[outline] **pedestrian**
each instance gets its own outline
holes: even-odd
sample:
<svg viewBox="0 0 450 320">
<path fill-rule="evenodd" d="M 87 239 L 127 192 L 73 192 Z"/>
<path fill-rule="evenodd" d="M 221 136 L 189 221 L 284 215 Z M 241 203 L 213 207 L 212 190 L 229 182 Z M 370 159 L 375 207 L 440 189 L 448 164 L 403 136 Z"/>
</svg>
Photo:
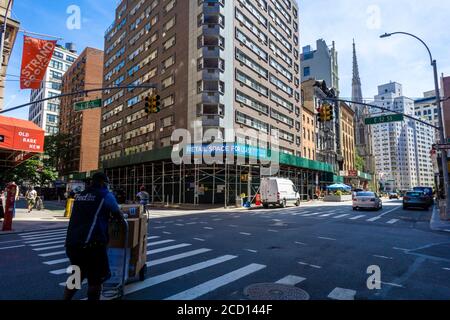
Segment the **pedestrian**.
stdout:
<svg viewBox="0 0 450 320">
<path fill-rule="evenodd" d="M 140 204 L 146 206 L 149 202 L 150 195 L 149 194 L 146 190 L 144 186 L 141 186 L 140 189 L 140 191 L 136 196 Z"/>
<path fill-rule="evenodd" d="M 37 196 L 37 193 L 33 186 L 30 186 L 25 196 L 27 202 L 28 212 L 29 213 L 31 213 L 32 210 L 35 205 Z"/>
<path fill-rule="evenodd" d="M 109 240 L 108 231 L 108 227 L 109 219 L 111 215 L 115 218 L 122 218 L 122 214 L 115 198 L 113 194 L 109 192 L 108 187 L 109 181 L 107 176 L 102 173 L 95 173 L 92 177 L 91 184 L 86 190 L 75 196 L 73 207 L 66 238 L 66 253 L 70 261 L 71 265 L 79 267 L 81 274 L 80 284 L 86 278 L 88 282 L 88 300 L 100 300 L 102 284 L 111 277 L 107 252 L 107 245 Z M 71 300 L 78 289 L 71 289 L 66 286 L 64 296 L 64 300 Z"/>
<path fill-rule="evenodd" d="M 143 205 L 144 209 L 144 211 L 147 215 L 149 213 L 148 211 L 148 207 L 150 195 L 149 194 L 146 190 L 144 186 L 141 186 L 140 191 L 136 196 L 140 204 Z"/>
<path fill-rule="evenodd" d="M 0 194 L 0 219 L 4 219 L 4 209 L 3 205 L 4 191 L 1 191 Z"/>
</svg>

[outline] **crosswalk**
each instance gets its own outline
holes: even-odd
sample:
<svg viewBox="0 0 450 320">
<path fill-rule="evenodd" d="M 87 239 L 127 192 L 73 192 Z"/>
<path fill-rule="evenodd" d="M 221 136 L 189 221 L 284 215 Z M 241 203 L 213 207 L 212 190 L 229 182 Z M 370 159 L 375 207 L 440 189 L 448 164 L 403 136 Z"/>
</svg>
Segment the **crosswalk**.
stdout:
<svg viewBox="0 0 450 320">
<path fill-rule="evenodd" d="M 126 285 L 124 289 L 125 296 L 137 293 L 151 296 L 155 292 L 167 292 L 165 296 L 157 299 L 172 300 L 191 300 L 201 298 L 229 285 L 238 283 L 243 289 L 250 284 L 252 275 L 265 277 L 265 273 L 261 273 L 271 267 L 256 261 L 250 261 L 235 253 L 217 252 L 207 246 L 205 241 L 182 242 L 171 239 L 170 235 L 156 234 L 148 237 L 147 250 L 147 258 L 148 276 L 144 281 L 133 282 Z M 67 270 L 70 262 L 63 249 L 67 230 L 63 229 L 22 233 L 18 235 L 25 246 L 27 246 L 41 258 L 41 263 L 47 267 L 47 271 L 59 286 L 64 286 L 68 275 Z M 277 279 L 269 279 L 270 282 L 292 286 L 300 285 L 308 281 L 306 275 L 296 274 L 289 274 Z M 353 290 L 330 287 L 330 291 L 317 298 L 346 299 L 354 297 Z M 182 284 L 188 287 L 174 286 L 171 281 L 179 281 L 182 277 Z M 166 286 L 162 289 L 149 290 L 156 286 Z"/>
<path fill-rule="evenodd" d="M 270 215 L 279 216 L 277 215 L 286 216 L 303 217 L 307 218 L 320 219 L 324 219 L 328 218 L 334 221 L 343 220 L 347 220 L 356 222 L 360 221 L 362 222 L 387 224 L 389 225 L 393 225 L 401 221 L 400 219 L 394 219 L 386 217 L 381 213 L 374 214 L 370 212 L 363 214 L 355 213 L 348 209 L 341 209 L 325 210 L 319 211 L 308 207 L 306 208 L 299 208 L 295 210 L 275 211 L 262 211 L 259 213 L 263 216 L 270 217 Z"/>
</svg>

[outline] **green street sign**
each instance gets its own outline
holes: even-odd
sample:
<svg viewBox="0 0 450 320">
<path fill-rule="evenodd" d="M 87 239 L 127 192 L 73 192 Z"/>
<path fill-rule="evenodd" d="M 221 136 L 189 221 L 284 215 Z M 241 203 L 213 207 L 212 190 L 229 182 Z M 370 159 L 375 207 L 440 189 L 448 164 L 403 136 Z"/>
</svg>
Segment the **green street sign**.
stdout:
<svg viewBox="0 0 450 320">
<path fill-rule="evenodd" d="M 89 109 L 97 108 L 102 107 L 102 99 L 98 99 L 94 100 L 81 102 L 78 102 L 74 104 L 74 111 L 81 111 Z"/>
<path fill-rule="evenodd" d="M 404 119 L 404 115 L 402 114 L 395 114 L 391 115 L 384 115 L 376 117 L 368 118 L 365 119 L 365 124 L 368 125 L 374 125 L 382 123 L 399 122 L 403 121 Z"/>
</svg>

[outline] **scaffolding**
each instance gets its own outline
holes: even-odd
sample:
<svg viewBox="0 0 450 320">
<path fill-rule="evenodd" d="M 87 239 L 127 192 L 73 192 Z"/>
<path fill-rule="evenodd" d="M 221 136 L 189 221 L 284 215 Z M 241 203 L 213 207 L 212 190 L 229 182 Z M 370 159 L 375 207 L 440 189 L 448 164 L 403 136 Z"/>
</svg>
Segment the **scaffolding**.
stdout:
<svg viewBox="0 0 450 320">
<path fill-rule="evenodd" d="M 236 205 L 241 206 L 243 197 L 250 201 L 258 193 L 261 179 L 261 169 L 262 165 L 258 164 L 175 164 L 169 160 L 164 161 L 156 161 L 133 165 L 104 169 L 105 173 L 109 176 L 112 189 L 121 189 L 128 201 L 134 201 L 140 188 L 144 186 L 150 195 L 152 203 L 175 204 L 208 204 L 227 207 Z M 280 165 L 276 177 L 291 179 L 297 187 L 303 201 L 314 199 L 318 188 L 323 188 L 323 185 L 330 182 L 329 178 L 325 177 L 323 172 L 284 165 Z"/>
</svg>

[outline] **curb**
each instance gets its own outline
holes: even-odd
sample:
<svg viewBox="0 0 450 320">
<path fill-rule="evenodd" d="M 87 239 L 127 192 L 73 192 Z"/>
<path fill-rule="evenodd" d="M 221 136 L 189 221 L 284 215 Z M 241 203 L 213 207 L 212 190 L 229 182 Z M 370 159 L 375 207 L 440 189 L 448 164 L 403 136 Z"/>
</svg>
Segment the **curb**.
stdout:
<svg viewBox="0 0 450 320">
<path fill-rule="evenodd" d="M 430 229 L 434 231 L 439 231 L 450 232 L 450 223 L 446 223 L 441 221 L 438 212 L 437 206 L 434 206 L 432 216 L 430 222 Z"/>
</svg>

